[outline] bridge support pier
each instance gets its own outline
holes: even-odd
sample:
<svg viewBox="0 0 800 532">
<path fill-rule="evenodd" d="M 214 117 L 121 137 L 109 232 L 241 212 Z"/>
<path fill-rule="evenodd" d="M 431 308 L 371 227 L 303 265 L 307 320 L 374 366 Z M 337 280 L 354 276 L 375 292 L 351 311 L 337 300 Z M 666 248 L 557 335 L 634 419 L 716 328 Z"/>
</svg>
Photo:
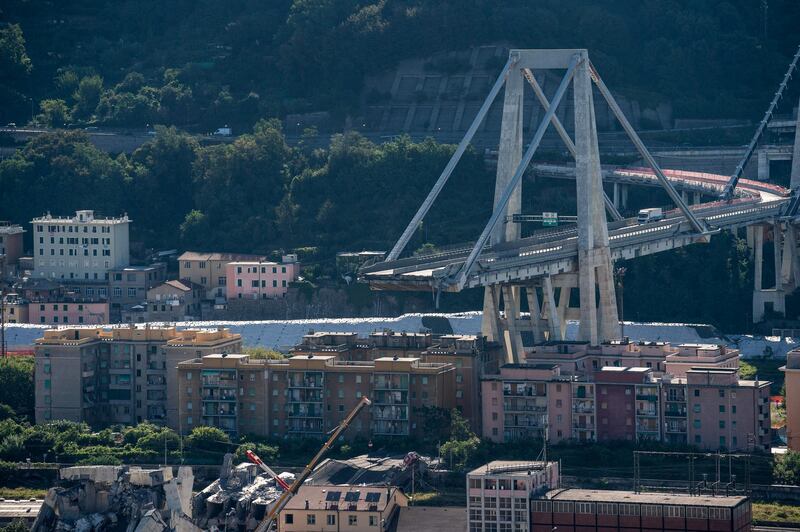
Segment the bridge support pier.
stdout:
<svg viewBox="0 0 800 532">
<path fill-rule="evenodd" d="M 623 210 L 627 208 L 628 198 L 628 185 L 620 183 L 615 182 L 613 185 L 613 201 L 614 207 L 618 210 Z"/>
<path fill-rule="evenodd" d="M 577 67 L 573 83 L 575 127 L 577 204 L 578 224 L 578 272 L 580 296 L 580 321 L 578 338 L 598 346 L 602 341 L 619 338 L 621 334 L 618 316 L 605 212 L 602 196 L 602 181 L 591 80 L 587 61 Z M 599 301 L 596 295 L 599 290 Z"/>
<path fill-rule="evenodd" d="M 798 259 L 797 232 L 792 223 L 787 223 L 784 231 L 783 223 L 777 220 L 768 225 L 757 225 L 748 227 L 748 238 L 752 234 L 754 268 L 753 319 L 754 324 L 763 321 L 771 312 L 786 314 L 786 296 L 799 286 L 800 276 L 800 263 Z M 763 248 L 765 231 L 770 227 L 772 228 L 773 242 L 774 287 L 770 288 L 763 288 Z"/>
</svg>

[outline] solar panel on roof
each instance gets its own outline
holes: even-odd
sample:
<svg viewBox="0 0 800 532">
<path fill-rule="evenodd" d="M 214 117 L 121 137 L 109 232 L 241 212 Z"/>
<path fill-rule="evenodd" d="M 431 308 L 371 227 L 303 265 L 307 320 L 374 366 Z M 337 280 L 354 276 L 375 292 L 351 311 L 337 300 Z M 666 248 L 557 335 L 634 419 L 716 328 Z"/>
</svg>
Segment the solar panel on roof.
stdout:
<svg viewBox="0 0 800 532">
<path fill-rule="evenodd" d="M 360 491 L 350 491 L 352 492 L 347 492 L 345 495 L 345 501 L 352 502 L 356 502 L 359 500 L 360 496 Z"/>
<path fill-rule="evenodd" d="M 326 497 L 326 501 L 329 502 L 338 502 L 340 498 L 342 492 L 338 491 L 331 491 L 327 493 Z"/>
<path fill-rule="evenodd" d="M 366 502 L 377 502 L 379 501 L 381 497 L 381 493 L 379 492 L 368 492 L 365 497 Z"/>
</svg>

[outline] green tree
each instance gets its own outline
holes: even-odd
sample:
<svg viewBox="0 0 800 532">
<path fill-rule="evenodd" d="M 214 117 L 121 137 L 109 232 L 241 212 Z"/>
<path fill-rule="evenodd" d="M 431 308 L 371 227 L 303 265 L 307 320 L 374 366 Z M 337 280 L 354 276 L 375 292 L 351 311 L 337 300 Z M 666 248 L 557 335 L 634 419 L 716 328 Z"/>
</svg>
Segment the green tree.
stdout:
<svg viewBox="0 0 800 532">
<path fill-rule="evenodd" d="M 480 440 L 471 430 L 468 422 L 457 409 L 451 410 L 450 439 L 443 444 L 440 449 L 440 454 L 449 464 L 451 469 L 460 471 L 464 469 L 478 450 L 480 445 Z"/>
<path fill-rule="evenodd" d="M 249 450 L 255 453 L 264 463 L 269 464 L 274 462 L 278 458 L 279 452 L 279 447 L 260 443 L 248 442 L 244 442 L 237 447 L 235 453 L 235 459 L 239 462 L 245 462 L 249 461 L 245 453 Z"/>
<path fill-rule="evenodd" d="M 249 355 L 253 359 L 261 359 L 282 360 L 286 358 L 286 356 L 278 351 L 261 346 L 248 346 L 243 348 L 243 353 Z"/>
<path fill-rule="evenodd" d="M 193 167 L 200 147 L 196 139 L 174 128 L 157 126 L 155 139 L 140 146 L 131 156 L 128 169 L 128 190 L 130 190 L 130 202 L 127 210 L 137 222 L 134 227 L 139 237 L 146 241 L 153 247 L 167 247 L 176 245 L 174 232 L 192 211 L 194 190 Z"/>
<path fill-rule="evenodd" d="M 103 90 L 103 79 L 98 75 L 91 75 L 81 79 L 73 96 L 75 102 L 75 106 L 73 112 L 78 118 L 89 118 L 95 111 L 100 101 Z"/>
<path fill-rule="evenodd" d="M 192 452 L 208 457 L 210 455 L 216 459 L 220 458 L 223 454 L 232 451 L 230 439 L 228 435 L 219 428 L 206 426 L 200 426 L 193 429 L 188 437 L 186 441 L 188 449 Z"/>
<path fill-rule="evenodd" d="M 782 456 L 776 454 L 773 466 L 773 481 L 778 484 L 795 485 L 800 484 L 800 452 L 791 450 Z"/>
<path fill-rule="evenodd" d="M 0 29 L 0 72 L 3 72 L 7 81 L 13 81 L 22 79 L 28 76 L 32 69 L 32 63 L 27 54 L 23 33 L 19 24 L 11 24 Z"/>
<path fill-rule="evenodd" d="M 60 99 L 49 99 L 40 101 L 40 114 L 34 118 L 34 122 L 38 125 L 45 127 L 58 128 L 64 127 L 70 120 L 70 110 L 65 101 Z"/>
<path fill-rule="evenodd" d="M 0 403 L 7 405 L 17 414 L 21 416 L 27 416 L 32 420 L 34 411 L 34 383 L 33 378 L 34 362 L 32 357 L 12 357 L 0 362 Z"/>
</svg>

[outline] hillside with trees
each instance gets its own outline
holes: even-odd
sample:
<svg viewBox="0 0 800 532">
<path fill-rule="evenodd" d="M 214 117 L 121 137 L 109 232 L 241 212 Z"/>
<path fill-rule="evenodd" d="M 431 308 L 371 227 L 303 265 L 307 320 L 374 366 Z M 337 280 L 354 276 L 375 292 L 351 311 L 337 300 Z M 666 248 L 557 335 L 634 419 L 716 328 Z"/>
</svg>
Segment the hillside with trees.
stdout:
<svg viewBox="0 0 800 532">
<path fill-rule="evenodd" d="M 771 0 L 766 11 L 757 2 L 738 0 L 683 2 L 672 0 L 624 0 L 600 3 L 583 0 L 320 0 L 72 0 L 6 0 L 0 8 L 0 96 L 0 123 L 29 121 L 32 112 L 42 126 L 74 123 L 129 127 L 164 124 L 207 133 L 225 122 L 240 130 L 249 130 L 260 118 L 281 117 L 287 113 L 327 110 L 339 118 L 357 113 L 365 76 L 393 68 L 400 60 L 496 42 L 522 48 L 588 48 L 611 88 L 638 99 L 672 102 L 677 117 L 756 117 L 794 49 L 800 5 L 790 0 Z"/>
</svg>

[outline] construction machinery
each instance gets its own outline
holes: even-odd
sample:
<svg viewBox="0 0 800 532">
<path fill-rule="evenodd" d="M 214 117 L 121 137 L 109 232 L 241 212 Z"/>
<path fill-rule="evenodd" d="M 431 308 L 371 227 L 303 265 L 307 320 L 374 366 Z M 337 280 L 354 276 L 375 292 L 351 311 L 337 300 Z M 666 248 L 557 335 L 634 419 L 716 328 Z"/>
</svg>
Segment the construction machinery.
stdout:
<svg viewBox="0 0 800 532">
<path fill-rule="evenodd" d="M 301 474 L 296 478 L 289 488 L 284 490 L 262 521 L 258 525 L 255 532 L 267 532 L 271 530 L 277 519 L 277 517 L 288 502 L 297 492 L 321 459 L 327 452 L 343 432 L 351 423 L 363 408 L 372 404 L 370 399 L 363 397 L 342 422 L 335 428 L 328 439 L 317 453 L 305 467 Z M 266 471 L 277 478 L 273 471 L 271 474 L 267 467 Z M 252 459 L 249 455 L 253 453 L 248 453 L 248 458 Z"/>
</svg>

